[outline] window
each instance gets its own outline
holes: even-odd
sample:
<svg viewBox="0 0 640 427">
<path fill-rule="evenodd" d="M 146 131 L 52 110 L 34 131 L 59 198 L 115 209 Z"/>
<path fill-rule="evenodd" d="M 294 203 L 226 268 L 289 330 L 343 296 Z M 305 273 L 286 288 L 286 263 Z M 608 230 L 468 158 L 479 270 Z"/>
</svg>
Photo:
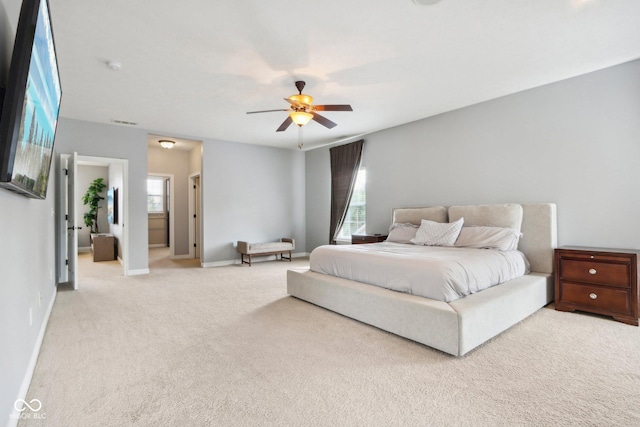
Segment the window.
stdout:
<svg viewBox="0 0 640 427">
<path fill-rule="evenodd" d="M 164 178 L 158 177 L 149 177 L 147 180 L 147 208 L 149 213 L 164 213 Z"/>
<path fill-rule="evenodd" d="M 365 169 L 360 169 L 357 174 L 356 180 L 352 196 L 343 225 L 338 235 L 338 240 L 350 241 L 352 234 L 365 234 L 366 210 L 366 199 L 365 195 L 366 181 L 366 173 Z"/>
</svg>

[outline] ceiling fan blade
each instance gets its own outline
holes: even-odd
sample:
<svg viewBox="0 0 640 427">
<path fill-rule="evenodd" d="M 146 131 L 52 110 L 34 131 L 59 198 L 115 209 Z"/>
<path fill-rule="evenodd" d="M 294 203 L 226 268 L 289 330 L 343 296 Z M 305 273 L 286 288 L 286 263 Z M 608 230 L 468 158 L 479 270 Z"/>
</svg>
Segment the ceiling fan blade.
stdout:
<svg viewBox="0 0 640 427">
<path fill-rule="evenodd" d="M 264 113 L 267 112 L 285 111 L 291 111 L 288 109 L 276 109 L 272 110 L 267 110 L 257 111 L 247 112 L 246 114 Z"/>
<path fill-rule="evenodd" d="M 336 126 L 337 126 L 337 124 L 326 118 L 314 112 L 310 112 L 313 116 L 313 120 L 330 129 Z"/>
<path fill-rule="evenodd" d="M 311 108 L 315 111 L 353 111 L 352 107 L 349 105 L 343 104 L 345 105 L 316 105 Z"/>
<path fill-rule="evenodd" d="M 284 100 L 291 104 L 293 107 L 298 108 L 306 108 L 304 109 L 311 107 L 311 104 L 308 104 L 300 102 L 286 98 L 284 98 Z"/>
<path fill-rule="evenodd" d="M 290 116 L 288 116 L 285 120 L 276 131 L 276 132 L 280 132 L 286 130 L 293 122 Z"/>
</svg>

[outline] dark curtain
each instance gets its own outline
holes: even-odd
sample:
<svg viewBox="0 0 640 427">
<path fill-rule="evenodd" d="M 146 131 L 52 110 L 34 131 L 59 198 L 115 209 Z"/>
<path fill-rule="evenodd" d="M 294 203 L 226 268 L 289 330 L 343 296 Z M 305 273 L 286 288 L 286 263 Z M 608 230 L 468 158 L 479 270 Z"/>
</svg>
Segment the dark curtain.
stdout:
<svg viewBox="0 0 640 427">
<path fill-rule="evenodd" d="M 357 174 L 361 162 L 364 139 L 352 143 L 330 148 L 331 178 L 331 202 L 330 243 L 335 245 L 337 234 L 342 226 L 350 203 Z"/>
</svg>

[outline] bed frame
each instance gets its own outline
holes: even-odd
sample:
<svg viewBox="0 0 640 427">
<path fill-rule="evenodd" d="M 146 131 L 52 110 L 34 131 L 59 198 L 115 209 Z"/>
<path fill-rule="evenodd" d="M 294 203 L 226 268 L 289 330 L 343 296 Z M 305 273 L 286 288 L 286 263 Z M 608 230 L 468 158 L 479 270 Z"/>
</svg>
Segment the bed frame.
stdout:
<svg viewBox="0 0 640 427">
<path fill-rule="evenodd" d="M 448 303 L 389 290 L 379 287 L 313 272 L 307 268 L 287 270 L 287 290 L 290 295 L 376 327 L 456 356 L 461 356 L 529 316 L 553 300 L 554 291 L 553 278 L 553 251 L 557 244 L 556 219 L 556 204 L 545 203 L 541 204 L 521 204 L 523 209 L 522 228 L 523 236 L 520 240 L 519 250 L 525 254 L 531 265 L 531 273 L 485 290 Z"/>
</svg>

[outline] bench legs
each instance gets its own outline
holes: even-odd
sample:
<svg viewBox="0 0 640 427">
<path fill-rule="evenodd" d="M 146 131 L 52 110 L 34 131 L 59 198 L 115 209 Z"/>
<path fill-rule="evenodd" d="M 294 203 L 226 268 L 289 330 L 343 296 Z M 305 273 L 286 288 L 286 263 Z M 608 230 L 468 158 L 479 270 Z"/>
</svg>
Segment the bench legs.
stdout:
<svg viewBox="0 0 640 427">
<path fill-rule="evenodd" d="M 259 253 L 253 254 L 254 255 L 261 256 L 276 255 L 276 260 L 278 260 L 278 253 L 280 256 L 280 260 L 288 260 L 290 263 L 292 260 L 292 251 L 288 251 L 268 253 Z M 241 253 L 241 264 L 248 264 L 250 267 L 252 264 L 252 258 L 252 254 L 248 254 Z M 248 257 L 248 261 L 244 259 L 246 254 Z M 283 254 L 288 253 L 288 257 L 287 257 Z"/>
<path fill-rule="evenodd" d="M 250 267 L 251 265 L 251 254 L 247 254 L 248 256 L 248 261 L 245 261 L 245 254 L 243 253 L 241 253 L 241 264 L 249 264 Z"/>
<path fill-rule="evenodd" d="M 289 260 L 287 261 L 291 262 L 292 255 L 291 257 L 291 251 L 288 251 L 288 257 L 286 257 L 284 256 L 284 252 L 280 253 L 280 260 Z M 276 257 L 277 259 L 277 254 Z"/>
</svg>

